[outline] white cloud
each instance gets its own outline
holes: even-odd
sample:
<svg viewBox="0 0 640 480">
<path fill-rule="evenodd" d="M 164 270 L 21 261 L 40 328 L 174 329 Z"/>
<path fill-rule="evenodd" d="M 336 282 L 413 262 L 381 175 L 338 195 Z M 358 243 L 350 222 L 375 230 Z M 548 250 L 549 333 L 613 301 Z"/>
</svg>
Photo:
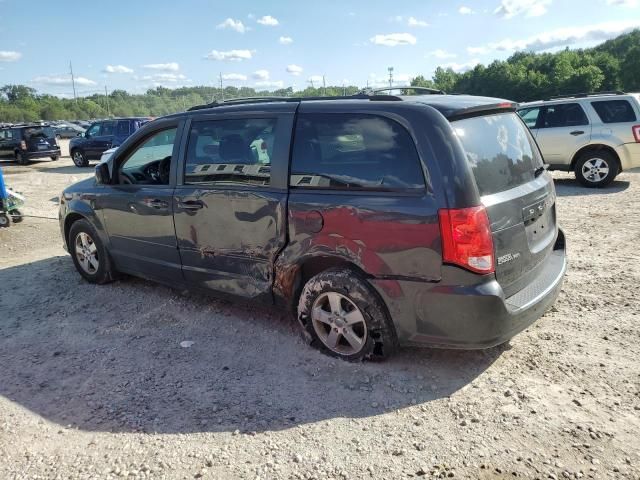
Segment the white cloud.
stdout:
<svg viewBox="0 0 640 480">
<path fill-rule="evenodd" d="M 230 73 L 226 74 L 222 74 L 222 78 L 223 80 L 232 81 L 245 81 L 247 80 L 247 76 L 242 74 L 236 73 Z"/>
<path fill-rule="evenodd" d="M 413 17 L 409 17 L 407 23 L 409 27 L 426 27 L 429 25 L 426 21 L 417 19 Z"/>
<path fill-rule="evenodd" d="M 247 29 L 243 23 L 239 20 L 235 20 L 231 18 L 228 18 L 221 23 L 217 25 L 216 29 L 230 29 L 235 31 L 239 33 L 244 33 Z"/>
<path fill-rule="evenodd" d="M 132 73 L 135 71 L 134 70 L 130 68 L 123 65 L 106 65 L 104 69 L 104 72 L 109 73 Z"/>
<path fill-rule="evenodd" d="M 221 51 L 213 50 L 207 54 L 206 58 L 210 60 L 229 61 L 239 61 L 251 59 L 253 55 L 251 50 L 239 50 Z"/>
<path fill-rule="evenodd" d="M 293 43 L 293 39 L 291 37 L 285 36 L 280 36 L 279 41 L 279 43 L 283 45 L 287 45 Z"/>
<path fill-rule="evenodd" d="M 13 62 L 18 60 L 22 57 L 22 53 L 15 51 L 0 51 L 0 62 Z"/>
<path fill-rule="evenodd" d="M 541 51 L 557 47 L 562 47 L 587 42 L 597 42 L 606 40 L 640 27 L 640 18 L 635 20 L 617 21 L 578 27 L 568 27 L 540 33 L 534 36 L 519 40 L 505 39 L 501 41 L 490 43 L 485 46 L 470 47 L 466 50 L 471 54 L 484 54 L 494 51 L 512 52 L 525 50 L 530 51 Z"/>
<path fill-rule="evenodd" d="M 458 13 L 462 15 L 470 15 L 476 13 L 469 7 L 465 6 L 461 6 L 458 10 Z"/>
<path fill-rule="evenodd" d="M 286 71 L 291 74 L 295 76 L 299 75 L 303 72 L 303 68 L 299 66 L 294 64 L 291 64 L 286 67 Z"/>
<path fill-rule="evenodd" d="M 72 85 L 71 75 L 51 75 L 49 76 L 40 76 L 36 77 L 31 81 L 34 83 L 49 85 L 60 86 L 68 86 Z M 87 78 L 81 76 L 77 76 L 74 78 L 76 86 L 92 86 L 97 84 L 96 82 Z"/>
<path fill-rule="evenodd" d="M 175 62 L 172 62 L 168 63 L 163 63 L 149 64 L 143 65 L 143 68 L 154 70 L 157 70 L 171 72 L 175 72 L 179 70 L 179 64 Z"/>
<path fill-rule="evenodd" d="M 187 78 L 184 74 L 174 73 L 159 73 L 157 74 L 149 75 L 136 78 L 137 80 L 150 81 L 157 83 L 161 83 L 165 82 L 170 83 L 175 83 L 179 81 L 187 80 Z"/>
<path fill-rule="evenodd" d="M 275 26 L 279 25 L 279 21 L 275 18 L 270 15 L 266 15 L 258 19 L 257 22 L 258 23 L 265 26 Z"/>
<path fill-rule="evenodd" d="M 458 73 L 462 73 L 472 69 L 481 62 L 477 58 L 470 61 L 463 63 L 459 63 L 453 62 L 441 65 L 440 66 L 445 69 L 450 68 Z"/>
<path fill-rule="evenodd" d="M 640 3 L 638 0 L 606 0 L 607 5 L 614 6 L 619 6 L 633 8 L 637 7 Z"/>
<path fill-rule="evenodd" d="M 282 88 L 284 85 L 283 81 L 260 81 L 255 83 L 255 86 L 261 88 Z"/>
<path fill-rule="evenodd" d="M 439 59 L 444 59 L 455 58 L 457 55 L 446 51 L 441 49 L 437 49 L 428 53 L 429 56 L 432 56 Z"/>
<path fill-rule="evenodd" d="M 268 70 L 261 69 L 263 70 L 258 70 L 254 72 L 253 71 L 252 77 L 257 80 L 265 81 L 269 79 L 270 75 Z"/>
<path fill-rule="evenodd" d="M 417 41 L 415 37 L 408 33 L 394 33 L 390 34 L 378 34 L 370 38 L 370 42 L 377 45 L 391 46 L 392 47 L 402 45 L 415 45 Z"/>
<path fill-rule="evenodd" d="M 502 0 L 500 6 L 494 10 L 494 14 L 505 19 L 509 19 L 522 14 L 528 17 L 535 17 L 543 15 L 547 12 L 547 8 L 552 2 L 552 0 Z"/>
</svg>

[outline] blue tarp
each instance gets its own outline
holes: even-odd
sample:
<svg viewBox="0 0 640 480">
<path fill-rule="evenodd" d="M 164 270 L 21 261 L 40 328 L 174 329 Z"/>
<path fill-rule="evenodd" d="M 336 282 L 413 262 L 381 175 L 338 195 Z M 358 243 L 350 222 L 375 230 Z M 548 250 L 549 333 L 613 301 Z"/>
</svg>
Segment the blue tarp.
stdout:
<svg viewBox="0 0 640 480">
<path fill-rule="evenodd" d="M 1 167 L 0 170 L 0 200 L 6 200 L 8 197 L 8 193 L 7 193 Z"/>
</svg>

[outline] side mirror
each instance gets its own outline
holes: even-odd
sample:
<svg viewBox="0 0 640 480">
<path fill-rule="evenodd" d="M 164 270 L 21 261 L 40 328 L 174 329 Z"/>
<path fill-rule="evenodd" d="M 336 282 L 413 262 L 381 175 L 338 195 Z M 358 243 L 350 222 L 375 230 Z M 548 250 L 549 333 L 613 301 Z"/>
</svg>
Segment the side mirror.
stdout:
<svg viewBox="0 0 640 480">
<path fill-rule="evenodd" d="M 109 184 L 111 179 L 110 178 L 109 168 L 108 163 L 99 163 L 95 168 L 95 176 L 97 184 Z"/>
<path fill-rule="evenodd" d="M 79 137 L 83 137 L 85 136 L 85 132 L 80 132 L 76 135 Z"/>
</svg>

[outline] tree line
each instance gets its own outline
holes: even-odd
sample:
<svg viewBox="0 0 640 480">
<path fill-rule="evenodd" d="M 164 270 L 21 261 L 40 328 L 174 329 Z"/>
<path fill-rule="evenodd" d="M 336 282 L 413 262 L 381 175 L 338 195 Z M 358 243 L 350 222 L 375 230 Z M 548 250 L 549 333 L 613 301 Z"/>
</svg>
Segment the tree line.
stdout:
<svg viewBox="0 0 640 480">
<path fill-rule="evenodd" d="M 411 85 L 429 87 L 452 93 L 492 96 L 514 100 L 519 102 L 545 98 L 560 94 L 617 90 L 640 91 L 640 30 L 635 30 L 589 49 L 565 50 L 554 53 L 517 52 L 504 61 L 495 61 L 486 66 L 480 64 L 462 74 L 449 68 L 438 67 L 430 80 L 420 75 L 412 79 Z M 170 89 L 163 87 L 149 89 L 145 94 L 131 94 L 123 90 L 114 90 L 107 96 L 97 94 L 72 100 L 46 94 L 38 94 L 36 90 L 24 85 L 6 85 L 0 88 L 0 122 L 23 122 L 44 120 L 105 118 L 111 116 L 160 116 L 184 110 L 192 106 L 226 98 L 265 96 L 333 96 L 354 94 L 360 89 L 355 86 L 308 87 L 300 91 L 294 91 L 291 87 L 272 91 L 257 91 L 253 88 L 228 86 L 223 89 L 201 86 Z"/>
</svg>

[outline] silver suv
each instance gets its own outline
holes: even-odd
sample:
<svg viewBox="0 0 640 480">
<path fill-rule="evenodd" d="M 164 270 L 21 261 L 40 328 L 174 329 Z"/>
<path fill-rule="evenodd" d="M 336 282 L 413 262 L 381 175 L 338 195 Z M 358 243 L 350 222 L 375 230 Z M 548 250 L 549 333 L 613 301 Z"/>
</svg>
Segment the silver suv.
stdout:
<svg viewBox="0 0 640 480">
<path fill-rule="evenodd" d="M 640 93 L 607 92 L 596 94 L 577 94 L 553 98 L 549 100 L 524 103 L 519 106 L 518 112 L 535 137 L 550 170 L 574 171 L 578 181 L 588 187 L 602 187 L 610 184 L 621 171 L 640 167 Z"/>
</svg>

